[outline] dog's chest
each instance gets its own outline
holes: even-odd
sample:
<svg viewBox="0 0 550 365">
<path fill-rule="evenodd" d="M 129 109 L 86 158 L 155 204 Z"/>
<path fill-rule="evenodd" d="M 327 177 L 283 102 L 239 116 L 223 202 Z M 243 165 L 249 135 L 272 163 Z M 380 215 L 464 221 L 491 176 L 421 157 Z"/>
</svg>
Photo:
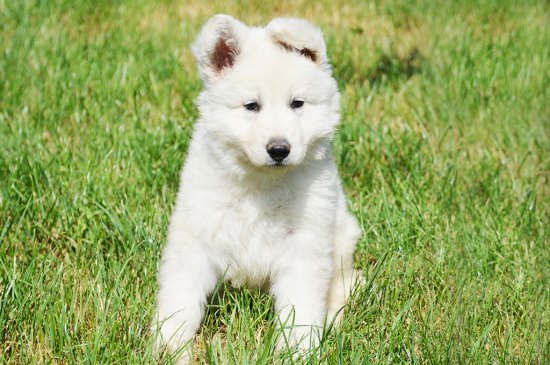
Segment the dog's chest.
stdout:
<svg viewBox="0 0 550 365">
<path fill-rule="evenodd" d="M 288 248 L 288 242 L 289 238 L 299 224 L 299 218 L 295 213 L 295 197 L 288 196 L 266 195 L 261 196 L 257 195 L 234 194 L 220 204 L 217 212 L 216 235 L 212 247 L 220 257 L 220 269 L 224 270 L 226 278 L 235 286 L 262 286 L 268 280 L 273 268 L 273 264 Z"/>
</svg>

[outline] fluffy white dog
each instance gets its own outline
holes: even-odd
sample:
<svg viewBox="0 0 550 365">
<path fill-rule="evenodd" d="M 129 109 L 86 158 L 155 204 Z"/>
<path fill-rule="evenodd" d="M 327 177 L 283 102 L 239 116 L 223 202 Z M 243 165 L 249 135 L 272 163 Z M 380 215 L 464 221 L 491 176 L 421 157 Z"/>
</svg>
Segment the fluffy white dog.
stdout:
<svg viewBox="0 0 550 365">
<path fill-rule="evenodd" d="M 184 345 L 193 338 L 201 323 L 208 297 L 220 280 L 228 280 L 235 288 L 243 285 L 263 287 L 273 295 L 280 324 L 284 324 L 286 341 L 307 348 L 317 343 L 320 331 L 326 319 L 339 318 L 356 276 L 353 266 L 353 256 L 360 230 L 356 221 L 347 209 L 346 200 L 332 155 L 331 143 L 339 118 L 339 93 L 331 72 L 321 31 L 304 20 L 277 18 L 263 28 L 249 27 L 227 15 L 216 15 L 205 24 L 192 48 L 205 86 L 198 102 L 201 118 L 196 124 L 186 163 L 181 175 L 181 182 L 159 273 L 158 315 L 159 344 L 173 350 Z M 181 362 L 186 362 L 190 354 L 185 352 Z"/>
</svg>

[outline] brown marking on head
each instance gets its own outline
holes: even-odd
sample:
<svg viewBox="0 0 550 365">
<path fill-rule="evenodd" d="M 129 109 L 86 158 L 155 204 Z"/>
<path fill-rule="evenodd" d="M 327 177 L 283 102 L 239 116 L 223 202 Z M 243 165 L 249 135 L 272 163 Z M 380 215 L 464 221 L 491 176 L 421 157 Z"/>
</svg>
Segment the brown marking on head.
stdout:
<svg viewBox="0 0 550 365">
<path fill-rule="evenodd" d="M 276 42 L 286 50 L 290 52 L 297 53 L 309 59 L 315 63 L 317 63 L 317 59 L 318 59 L 316 52 L 313 51 L 307 48 L 299 49 L 291 45 L 281 41 Z"/>
</svg>

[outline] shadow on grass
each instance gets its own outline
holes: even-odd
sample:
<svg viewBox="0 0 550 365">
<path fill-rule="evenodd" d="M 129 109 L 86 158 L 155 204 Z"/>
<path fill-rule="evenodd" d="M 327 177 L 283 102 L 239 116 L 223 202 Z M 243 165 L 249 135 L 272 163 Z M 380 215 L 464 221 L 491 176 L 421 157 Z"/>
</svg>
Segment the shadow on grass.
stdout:
<svg viewBox="0 0 550 365">
<path fill-rule="evenodd" d="M 382 53 L 375 64 L 367 73 L 367 79 L 371 85 L 376 85 L 387 81 L 392 82 L 396 82 L 409 79 L 414 75 L 420 72 L 422 68 L 422 63 L 423 59 L 419 51 L 415 46 L 405 56 L 401 56 L 393 52 L 391 53 Z"/>
</svg>

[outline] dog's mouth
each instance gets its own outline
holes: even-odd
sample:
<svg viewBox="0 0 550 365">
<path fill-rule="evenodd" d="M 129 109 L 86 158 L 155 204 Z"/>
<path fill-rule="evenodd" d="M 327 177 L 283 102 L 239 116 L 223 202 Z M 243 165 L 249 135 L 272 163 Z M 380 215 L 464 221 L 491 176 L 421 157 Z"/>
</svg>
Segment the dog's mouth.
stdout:
<svg viewBox="0 0 550 365">
<path fill-rule="evenodd" d="M 258 167 L 266 173 L 277 173 L 277 174 L 286 172 L 288 169 L 292 168 L 293 165 L 287 161 L 270 161 L 260 165 L 255 165 Z"/>
<path fill-rule="evenodd" d="M 238 160 L 242 165 L 250 167 L 254 169 L 259 169 L 265 172 L 284 172 L 300 164 L 300 161 L 296 159 L 294 155 L 290 154 L 283 159 L 277 158 L 273 158 L 266 153 L 265 155 L 255 153 L 255 151 L 250 151 L 243 148 L 239 148 L 240 152 L 238 156 Z"/>
<path fill-rule="evenodd" d="M 264 159 L 263 161 L 259 161 L 250 156 L 244 151 L 238 158 L 241 164 L 248 166 L 254 169 L 258 169 L 266 171 L 283 171 L 292 165 L 289 158 L 285 158 L 284 160 L 278 161 L 271 159 Z"/>
<path fill-rule="evenodd" d="M 284 161 L 270 161 L 267 165 L 268 167 L 273 168 L 280 168 L 285 167 L 289 165 L 289 163 L 288 163 L 283 160 Z"/>
</svg>

